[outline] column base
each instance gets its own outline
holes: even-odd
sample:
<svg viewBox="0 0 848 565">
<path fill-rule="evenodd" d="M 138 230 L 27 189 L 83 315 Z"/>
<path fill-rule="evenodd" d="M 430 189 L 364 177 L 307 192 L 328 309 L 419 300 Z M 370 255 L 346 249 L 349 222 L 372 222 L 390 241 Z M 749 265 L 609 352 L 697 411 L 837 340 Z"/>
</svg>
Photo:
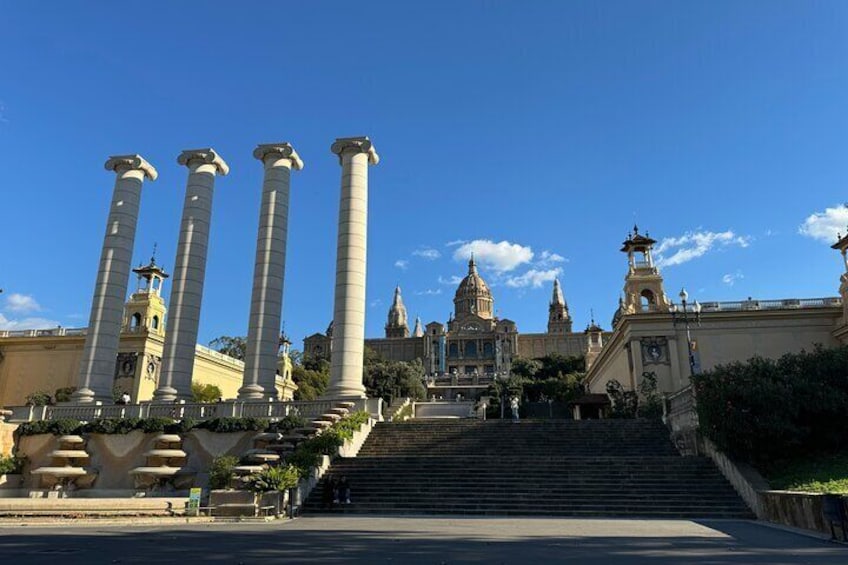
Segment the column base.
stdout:
<svg viewBox="0 0 848 565">
<path fill-rule="evenodd" d="M 153 393 L 153 397 L 152 401 L 155 403 L 172 403 L 178 400 L 179 396 L 179 392 L 172 387 L 167 386 L 159 388 Z"/>
<path fill-rule="evenodd" d="M 330 386 L 321 397 L 321 399 L 330 400 L 339 400 L 362 399 L 367 397 L 364 387 L 347 387 L 342 385 L 340 386 Z"/>
<path fill-rule="evenodd" d="M 255 384 L 242 386 L 238 391 L 238 400 L 256 401 L 265 399 L 265 389 L 261 385 Z"/>
<path fill-rule="evenodd" d="M 71 398 L 72 399 L 71 403 L 76 404 L 93 404 L 96 400 L 96 393 L 92 390 L 88 388 L 81 388 L 72 393 Z"/>
</svg>

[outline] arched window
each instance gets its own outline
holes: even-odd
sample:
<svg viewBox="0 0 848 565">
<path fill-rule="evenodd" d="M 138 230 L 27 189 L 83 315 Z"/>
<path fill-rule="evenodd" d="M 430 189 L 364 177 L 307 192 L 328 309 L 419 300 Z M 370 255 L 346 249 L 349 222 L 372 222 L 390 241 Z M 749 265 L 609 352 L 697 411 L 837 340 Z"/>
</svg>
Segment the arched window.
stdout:
<svg viewBox="0 0 848 565">
<path fill-rule="evenodd" d="M 477 357 L 477 345 L 475 341 L 470 341 L 466 343 L 465 350 L 465 357 Z"/>
<path fill-rule="evenodd" d="M 655 297 L 654 293 L 649 289 L 645 289 L 640 294 L 641 298 L 641 302 L 642 310 L 652 310 L 656 304 Z"/>
<path fill-rule="evenodd" d="M 485 357 L 491 357 L 493 354 L 493 344 L 488 342 L 485 342 L 483 346 L 483 353 Z"/>
<path fill-rule="evenodd" d="M 456 343 L 452 343 L 449 345 L 448 356 L 451 358 L 455 358 L 459 356 L 459 351 L 458 344 Z"/>
<path fill-rule="evenodd" d="M 142 321 L 142 317 L 140 313 L 134 313 L 131 319 L 131 328 L 135 328 L 140 326 Z"/>
<path fill-rule="evenodd" d="M 153 316 L 151 323 L 153 329 L 159 329 L 159 317 L 157 316 Z"/>
</svg>

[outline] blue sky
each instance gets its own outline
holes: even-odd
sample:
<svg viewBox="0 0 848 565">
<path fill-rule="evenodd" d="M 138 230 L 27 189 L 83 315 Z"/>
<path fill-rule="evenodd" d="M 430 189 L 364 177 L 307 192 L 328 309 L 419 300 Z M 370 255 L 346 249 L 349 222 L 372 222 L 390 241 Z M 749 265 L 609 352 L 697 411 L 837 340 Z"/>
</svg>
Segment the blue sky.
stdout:
<svg viewBox="0 0 848 565">
<path fill-rule="evenodd" d="M 291 141 L 306 164 L 293 176 L 284 315 L 287 330 L 299 348 L 302 337 L 325 328 L 331 319 L 340 169 L 328 146 L 338 136 L 369 135 L 383 159 L 371 169 L 367 335 L 380 337 L 395 283 L 402 286 L 410 315 L 444 322 L 451 311 L 456 278 L 466 273 L 465 256 L 475 249 L 500 316 L 515 320 L 522 332 L 544 331 L 552 275 L 559 274 L 578 329 L 588 324 L 590 309 L 607 329 L 626 273 L 620 244 L 635 221 L 661 243 L 667 293 L 674 297 L 683 285 L 699 300 L 835 296 L 842 262 L 829 245 L 836 229 L 848 225 L 848 51 L 848 4 L 841 2 L 464 2 L 147 3 L 118 10 L 113 3 L 0 3 L 0 187 L 4 245 L 0 269 L 0 328 L 86 324 L 114 175 L 102 169 L 108 155 L 138 152 L 158 168 L 160 180 L 145 185 L 134 262 L 145 261 L 157 241 L 159 263 L 172 268 L 187 170 L 175 162 L 180 150 L 211 145 L 229 162 L 231 174 L 217 180 L 200 340 L 246 333 L 262 171 L 251 152 L 257 143 Z"/>
</svg>

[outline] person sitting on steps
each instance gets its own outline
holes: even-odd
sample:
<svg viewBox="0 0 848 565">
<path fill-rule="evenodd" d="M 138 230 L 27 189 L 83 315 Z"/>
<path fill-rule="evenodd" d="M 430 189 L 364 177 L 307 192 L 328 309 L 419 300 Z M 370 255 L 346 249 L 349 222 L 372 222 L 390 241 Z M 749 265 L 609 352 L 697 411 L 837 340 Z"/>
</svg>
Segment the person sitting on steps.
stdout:
<svg viewBox="0 0 848 565">
<path fill-rule="evenodd" d="M 350 485 L 346 476 L 342 476 L 338 483 L 338 495 L 339 501 L 343 501 L 344 504 L 351 504 L 350 495 Z"/>
</svg>

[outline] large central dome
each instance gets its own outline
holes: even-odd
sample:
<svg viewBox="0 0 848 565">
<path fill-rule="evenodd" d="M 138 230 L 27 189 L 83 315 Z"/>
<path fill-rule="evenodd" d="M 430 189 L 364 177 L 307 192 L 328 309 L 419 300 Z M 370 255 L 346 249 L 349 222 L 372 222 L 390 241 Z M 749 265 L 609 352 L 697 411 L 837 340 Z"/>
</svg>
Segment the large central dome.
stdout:
<svg viewBox="0 0 848 565">
<path fill-rule="evenodd" d="M 459 318 L 466 315 L 474 315 L 488 319 L 493 319 L 493 298 L 488 286 L 477 271 L 476 264 L 472 255 L 469 264 L 468 274 L 461 282 L 456 292 L 454 300 L 455 308 L 455 316 Z"/>
</svg>

